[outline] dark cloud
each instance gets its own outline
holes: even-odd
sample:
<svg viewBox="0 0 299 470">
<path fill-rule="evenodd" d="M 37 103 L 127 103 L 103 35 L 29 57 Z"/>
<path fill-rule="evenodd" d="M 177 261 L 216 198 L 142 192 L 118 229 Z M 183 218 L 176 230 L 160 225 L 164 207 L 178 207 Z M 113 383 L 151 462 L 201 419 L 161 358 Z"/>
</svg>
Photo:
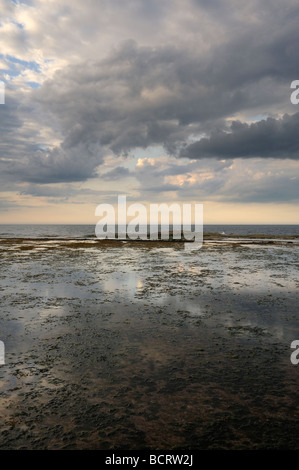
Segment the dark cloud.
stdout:
<svg viewBox="0 0 299 470">
<path fill-rule="evenodd" d="M 181 145 L 188 141 L 190 137 L 219 127 L 224 128 L 225 119 L 230 115 L 262 105 L 273 104 L 273 95 L 262 86 L 255 84 L 252 76 L 248 85 L 248 77 L 244 71 L 240 69 L 234 71 L 231 83 L 227 83 L 227 67 L 226 63 L 218 70 L 213 71 L 210 64 L 200 60 L 190 51 L 181 50 L 171 47 L 156 49 L 138 47 L 133 41 L 123 45 L 104 61 L 97 63 L 90 62 L 80 66 L 70 67 L 56 75 L 53 81 L 45 83 L 35 94 L 35 99 L 53 115 L 58 117 L 65 138 L 62 145 L 64 153 L 56 153 L 57 158 L 53 157 L 49 160 L 55 162 L 61 154 L 61 168 L 57 168 L 61 180 L 65 178 L 82 179 L 93 175 L 94 170 L 101 162 L 101 153 L 112 152 L 117 155 L 123 155 L 137 148 L 146 148 L 156 145 L 162 145 L 171 153 L 176 153 Z M 70 154 L 74 155 L 74 167 L 71 172 L 66 172 L 64 163 Z M 268 71 L 259 69 L 256 73 L 258 81 L 267 77 Z M 79 147 L 82 157 L 81 169 L 75 165 Z M 245 153 L 250 154 L 250 148 L 253 144 L 248 140 L 242 145 L 249 146 Z M 92 144 L 97 150 L 97 154 L 88 150 Z M 50 179 L 56 178 L 56 172 L 49 172 Z M 283 150 L 287 153 L 290 146 L 286 146 Z M 269 133 L 272 126 L 268 126 Z M 285 99 L 289 100 L 287 93 Z"/>
<path fill-rule="evenodd" d="M 15 182 L 25 181 L 33 183 L 51 183 L 68 182 L 83 181 L 96 175 L 95 168 L 101 161 L 101 151 L 97 149 L 90 144 L 79 143 L 75 148 L 65 150 L 63 147 L 58 147 L 49 152 L 41 151 L 32 152 L 31 156 L 22 161 L 9 161 L 5 166 L 5 162 L 1 162 L 3 169 L 3 173 L 8 177 L 13 178 Z"/>
<path fill-rule="evenodd" d="M 279 119 L 269 118 L 250 124 L 235 121 L 232 123 L 228 132 L 217 130 L 212 132 L 211 137 L 202 139 L 188 146 L 181 151 L 181 156 L 194 159 L 211 157 L 222 158 L 249 158 L 258 157 L 262 158 L 299 159 L 299 113 L 290 116 L 286 114 L 283 118 Z"/>
<path fill-rule="evenodd" d="M 65 139 L 63 145 L 66 150 L 75 148 L 79 143 L 96 142 L 105 149 L 117 154 L 124 154 L 138 147 L 145 148 L 155 145 L 163 145 L 170 153 L 176 153 L 181 145 L 187 142 L 191 136 L 210 131 L 221 136 L 225 129 L 225 120 L 237 113 L 253 113 L 259 109 L 272 109 L 283 101 L 289 104 L 290 83 L 299 73 L 296 51 L 299 41 L 299 31 L 293 17 L 289 19 L 287 27 L 283 22 L 279 29 L 272 26 L 281 22 L 284 14 L 281 8 L 276 16 L 272 15 L 271 29 L 267 24 L 253 23 L 251 29 L 232 37 L 222 45 L 217 45 L 203 56 L 195 50 L 175 46 L 151 47 L 140 47 L 135 41 L 127 41 L 112 51 L 110 55 L 100 62 L 89 62 L 70 67 L 56 74 L 53 80 L 44 84 L 34 97 L 61 122 Z M 261 131 L 261 127 L 250 127 L 250 132 L 242 131 L 247 139 L 243 144 L 245 155 L 250 155 L 252 146 L 258 151 L 258 146 L 249 140 L 255 129 Z M 282 158 L 295 155 L 290 145 L 281 139 L 279 148 L 284 154 Z M 271 140 L 270 131 L 277 132 L 273 121 L 267 122 L 268 141 Z M 285 120 L 286 125 L 293 123 Z M 273 135 L 273 141 L 278 139 Z"/>
</svg>

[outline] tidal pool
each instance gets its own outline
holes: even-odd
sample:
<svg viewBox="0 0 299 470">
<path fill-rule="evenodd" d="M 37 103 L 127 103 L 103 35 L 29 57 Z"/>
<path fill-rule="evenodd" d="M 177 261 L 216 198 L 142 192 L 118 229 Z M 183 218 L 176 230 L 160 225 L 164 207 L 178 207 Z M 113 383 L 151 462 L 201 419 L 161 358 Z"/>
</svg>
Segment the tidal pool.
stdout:
<svg viewBox="0 0 299 470">
<path fill-rule="evenodd" d="M 299 448 L 298 401 L 299 367 L 290 363 L 291 341 L 299 339 L 298 306 L 298 243 L 283 243 L 209 242 L 197 251 L 186 252 L 180 243 L 166 246 L 145 243 L 103 244 L 30 240 L 0 241 L 0 292 L 1 296 L 0 339 L 5 345 L 5 365 L 0 365 L 0 449 L 220 449 Z"/>
</svg>

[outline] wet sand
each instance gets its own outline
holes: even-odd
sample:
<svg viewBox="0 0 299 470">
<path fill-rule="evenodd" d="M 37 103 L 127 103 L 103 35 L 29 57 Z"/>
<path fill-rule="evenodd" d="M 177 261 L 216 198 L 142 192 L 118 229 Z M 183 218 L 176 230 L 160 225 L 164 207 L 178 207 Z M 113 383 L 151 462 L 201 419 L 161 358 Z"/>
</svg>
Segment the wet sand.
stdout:
<svg viewBox="0 0 299 470">
<path fill-rule="evenodd" d="M 210 234 L 200 250 L 186 252 L 181 243 L 145 242 L 114 242 L 91 240 L 51 240 L 0 239 L 0 291 L 1 297 L 0 338 L 5 344 L 5 365 L 0 366 L 0 449 L 189 449 L 299 449 L 298 405 L 299 367 L 290 362 L 290 343 L 299 337 L 298 306 L 298 239 L 221 237 Z"/>
</svg>

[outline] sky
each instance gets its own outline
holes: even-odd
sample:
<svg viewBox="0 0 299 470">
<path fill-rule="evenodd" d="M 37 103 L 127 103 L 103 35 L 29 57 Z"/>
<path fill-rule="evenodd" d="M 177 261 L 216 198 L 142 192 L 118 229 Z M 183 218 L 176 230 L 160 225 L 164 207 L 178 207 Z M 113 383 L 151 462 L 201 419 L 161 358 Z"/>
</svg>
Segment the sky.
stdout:
<svg viewBox="0 0 299 470">
<path fill-rule="evenodd" d="M 299 128 L 299 104 L 291 103 L 292 82 L 299 79 L 299 0 L 125 0 L 0 0 L 0 80 L 5 84 L 5 104 L 0 104 L 0 223 L 96 223 L 95 209 L 100 203 L 116 204 L 118 196 L 125 195 L 128 203 L 203 204 L 204 224 L 298 224 Z"/>
</svg>

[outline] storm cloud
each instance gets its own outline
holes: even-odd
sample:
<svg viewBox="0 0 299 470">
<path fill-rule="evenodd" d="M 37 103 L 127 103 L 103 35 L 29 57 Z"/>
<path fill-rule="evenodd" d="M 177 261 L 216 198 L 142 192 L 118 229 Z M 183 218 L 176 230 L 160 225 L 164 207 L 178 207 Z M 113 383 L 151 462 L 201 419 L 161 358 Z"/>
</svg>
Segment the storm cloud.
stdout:
<svg viewBox="0 0 299 470">
<path fill-rule="evenodd" d="M 181 151 L 181 156 L 192 158 L 205 158 L 209 157 L 224 158 L 248 158 L 261 157 L 259 158 L 299 159 L 299 141 L 298 137 L 299 123 L 299 113 L 295 113 L 294 115 L 290 116 L 286 114 L 280 119 L 269 118 L 251 124 L 243 123 L 239 121 L 232 122 L 228 132 L 220 130 L 213 131 L 210 138 L 203 138 L 196 142 L 188 146 Z"/>
<path fill-rule="evenodd" d="M 275 0 L 268 2 L 257 0 L 250 2 L 191 0 L 138 1 L 134 0 L 112 2 L 88 0 L 83 4 L 78 0 L 72 2 L 53 0 L 50 6 L 45 0 L 17 3 L 1 1 L 5 13 L 0 29 L 0 38 L 5 46 L 0 57 L 0 66 L 7 89 L 6 105 L 0 109 L 0 177 L 4 184 L 19 185 L 28 184 L 34 194 L 34 185 L 81 183 L 98 178 L 101 183 L 124 181 L 133 178 L 149 192 L 151 188 L 169 191 L 206 190 L 208 195 L 223 190 L 223 197 L 228 197 L 229 188 L 218 175 L 223 174 L 231 183 L 232 199 L 234 188 L 227 162 L 239 159 L 282 160 L 299 160 L 299 111 L 290 101 L 290 83 L 299 78 L 298 48 L 299 44 L 299 8 L 297 0 Z M 146 176 L 158 170 L 153 166 L 127 166 L 124 162 L 142 150 L 151 154 L 158 146 L 171 163 L 156 173 L 157 181 Z M 193 176 L 199 174 L 203 159 L 227 161 L 218 173 L 217 163 L 211 163 L 209 180 L 198 179 L 193 185 Z M 109 156 L 114 158 L 112 167 L 106 167 Z M 289 177 L 281 175 L 282 187 Z M 257 193 L 266 201 L 264 190 Z"/>
<path fill-rule="evenodd" d="M 270 45 L 259 51 L 255 68 L 248 73 L 248 64 L 256 53 L 247 46 L 236 65 L 230 62 L 237 59 L 228 45 L 216 49 L 205 57 L 200 57 L 196 52 L 171 46 L 157 48 L 141 47 L 134 41 L 126 41 L 100 62 L 89 61 L 78 65 L 72 65 L 54 75 L 53 79 L 44 83 L 41 88 L 33 93 L 35 102 L 59 122 L 64 139 L 61 145 L 63 151 L 56 149 L 51 151 L 49 160 L 53 165 L 54 170 L 49 169 L 49 179 L 55 177 L 56 162 L 61 158 L 60 179 L 80 179 L 80 169 L 68 173 L 63 170 L 69 154 L 73 154 L 74 167 L 76 167 L 78 152 L 83 156 L 82 179 L 93 175 L 96 168 L 102 161 L 102 155 L 108 152 L 123 155 L 134 149 L 162 145 L 169 154 L 198 158 L 202 149 L 204 155 L 220 157 L 223 144 L 223 157 L 274 156 L 278 158 L 297 158 L 298 140 L 296 136 L 297 114 L 278 120 L 271 118 L 252 125 L 235 121 L 227 134 L 227 119 L 245 111 L 254 115 L 282 100 L 280 84 L 286 74 L 284 70 L 279 75 Z M 190 140 L 207 134 L 211 136 L 188 146 Z M 284 51 L 288 49 L 289 43 L 283 43 L 280 59 L 286 61 Z M 289 102 L 289 89 L 284 88 L 284 101 Z M 296 65 L 292 65 L 290 75 L 294 77 Z M 272 92 L 275 88 L 273 80 L 277 81 L 277 92 Z M 46 168 L 40 161 L 43 176 Z M 232 49 L 237 46 L 233 42 Z"/>
</svg>

